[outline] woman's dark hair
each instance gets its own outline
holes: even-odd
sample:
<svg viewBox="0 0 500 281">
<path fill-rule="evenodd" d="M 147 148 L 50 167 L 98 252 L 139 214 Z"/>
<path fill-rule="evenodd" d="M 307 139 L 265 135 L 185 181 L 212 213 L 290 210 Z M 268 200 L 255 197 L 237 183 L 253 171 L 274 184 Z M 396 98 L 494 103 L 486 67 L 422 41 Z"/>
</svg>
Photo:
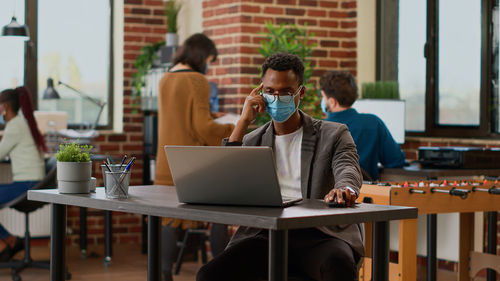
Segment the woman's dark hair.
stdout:
<svg viewBox="0 0 500 281">
<path fill-rule="evenodd" d="M 353 75 L 348 72 L 336 71 L 329 71 L 323 75 L 320 79 L 320 89 L 324 92 L 327 97 L 331 97 L 335 98 L 342 107 L 350 107 L 356 101 L 358 94 L 358 89 Z"/>
<path fill-rule="evenodd" d="M 193 70 L 201 73 L 205 72 L 206 65 L 206 61 L 208 57 L 213 56 L 213 61 L 215 61 L 218 55 L 218 53 L 214 42 L 205 35 L 201 33 L 198 33 L 193 35 L 186 39 L 183 45 L 179 48 L 174 57 L 172 61 L 173 65 L 180 63 L 186 64 L 190 66 Z"/>
<path fill-rule="evenodd" d="M 37 146 L 37 149 L 41 152 L 47 152 L 47 149 L 44 137 L 42 135 L 39 130 L 35 119 L 33 114 L 34 110 L 31 100 L 31 95 L 26 87 L 19 87 L 15 89 L 9 89 L 5 90 L 0 93 L 0 103 L 6 103 L 10 105 L 11 109 L 17 114 L 20 108 L 22 109 L 23 115 L 27 122 L 32 136 Z"/>
<path fill-rule="evenodd" d="M 297 55 L 286 53 L 277 53 L 268 57 L 265 61 L 262 66 L 262 78 L 266 72 L 269 68 L 276 71 L 281 71 L 292 70 L 295 74 L 300 84 L 302 84 L 304 79 L 304 67 L 303 63 Z"/>
<path fill-rule="evenodd" d="M 4 103 L 9 104 L 10 108 L 15 112 L 18 112 L 20 107 L 18 94 L 15 89 L 6 89 L 0 93 L 0 103 Z"/>
</svg>

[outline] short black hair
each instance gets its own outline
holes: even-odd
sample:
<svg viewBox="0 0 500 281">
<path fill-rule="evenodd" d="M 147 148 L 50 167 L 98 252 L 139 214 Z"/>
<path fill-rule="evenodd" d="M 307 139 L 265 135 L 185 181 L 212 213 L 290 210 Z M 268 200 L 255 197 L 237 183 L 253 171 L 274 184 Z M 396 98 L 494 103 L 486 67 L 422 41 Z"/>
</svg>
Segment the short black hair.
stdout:
<svg viewBox="0 0 500 281">
<path fill-rule="evenodd" d="M 352 74 L 348 72 L 340 71 L 329 71 L 324 74 L 320 79 L 320 89 L 324 92 L 327 97 L 332 97 L 336 99 L 341 106 L 346 107 L 350 107 L 356 100 L 358 96 L 358 89 L 354 78 Z"/>
<path fill-rule="evenodd" d="M 18 92 L 14 89 L 5 89 L 7 90 L 3 90 L 0 94 L 0 103 L 5 103 L 9 104 L 13 112 L 17 113 L 19 111 L 20 105 L 19 100 L 19 96 Z"/>
<path fill-rule="evenodd" d="M 262 66 L 262 78 L 266 73 L 269 68 L 276 71 L 281 71 L 292 70 L 295 74 L 299 82 L 299 84 L 303 84 L 304 76 L 304 67 L 303 63 L 300 58 L 296 55 L 287 53 L 283 53 L 279 52 L 272 55 L 268 57 L 265 61 Z"/>
<path fill-rule="evenodd" d="M 215 45 L 213 41 L 205 35 L 201 33 L 196 33 L 191 36 L 185 40 L 184 44 L 178 49 L 172 61 L 173 65 L 180 63 L 187 64 L 194 70 L 201 73 L 204 73 L 206 66 L 206 59 L 211 56 L 213 56 L 213 61 L 217 60 L 218 52 Z"/>
</svg>

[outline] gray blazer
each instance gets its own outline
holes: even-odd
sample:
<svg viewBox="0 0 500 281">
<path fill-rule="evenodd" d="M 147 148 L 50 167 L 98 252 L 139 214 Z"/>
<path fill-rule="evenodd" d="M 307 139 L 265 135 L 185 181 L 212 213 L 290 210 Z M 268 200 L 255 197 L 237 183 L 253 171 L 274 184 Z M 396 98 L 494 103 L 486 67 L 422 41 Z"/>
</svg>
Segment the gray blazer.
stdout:
<svg viewBox="0 0 500 281">
<path fill-rule="evenodd" d="M 299 110 L 302 120 L 303 134 L 301 152 L 301 189 L 303 198 L 323 199 L 326 194 L 333 188 L 351 187 L 359 195 L 362 182 L 362 177 L 355 144 L 347 128 L 344 124 L 314 119 Z M 337 225 L 317 228 L 324 233 L 343 240 L 349 244 L 361 257 L 364 253 L 364 249 L 360 225 Z M 274 128 L 271 121 L 245 136 L 242 143 L 229 143 L 225 140 L 224 145 L 265 146 L 274 147 Z M 247 238 L 257 235 L 262 230 L 240 226 L 230 242 L 229 247 Z"/>
</svg>

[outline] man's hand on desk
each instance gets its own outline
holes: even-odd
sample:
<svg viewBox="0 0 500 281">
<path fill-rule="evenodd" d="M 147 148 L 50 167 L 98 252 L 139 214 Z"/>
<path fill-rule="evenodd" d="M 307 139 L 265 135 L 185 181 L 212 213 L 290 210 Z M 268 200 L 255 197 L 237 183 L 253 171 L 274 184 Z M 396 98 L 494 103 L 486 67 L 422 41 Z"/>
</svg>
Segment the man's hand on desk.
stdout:
<svg viewBox="0 0 500 281">
<path fill-rule="evenodd" d="M 325 195 L 324 199 L 326 203 L 336 203 L 340 205 L 344 205 L 346 207 L 350 207 L 354 206 L 356 198 L 356 195 L 351 189 L 347 188 L 334 188 L 326 195 Z"/>
</svg>

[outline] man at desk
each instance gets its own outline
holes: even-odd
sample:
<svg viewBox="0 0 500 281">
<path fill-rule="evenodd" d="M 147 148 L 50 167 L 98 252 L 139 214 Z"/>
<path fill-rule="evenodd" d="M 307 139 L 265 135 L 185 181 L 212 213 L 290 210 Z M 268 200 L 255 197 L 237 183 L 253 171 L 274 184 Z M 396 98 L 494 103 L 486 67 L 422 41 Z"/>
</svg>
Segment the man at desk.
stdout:
<svg viewBox="0 0 500 281">
<path fill-rule="evenodd" d="M 351 207 L 359 193 L 362 181 L 355 145 L 345 125 L 317 120 L 298 110 L 298 106 L 305 93 L 303 77 L 304 65 L 296 55 L 278 53 L 267 58 L 262 67 L 262 84 L 251 92 L 246 99 L 241 116 L 226 145 L 267 146 L 273 147 L 282 195 L 306 198 L 322 199 L 328 202 L 335 202 Z M 336 280 L 354 280 L 357 273 L 356 264 L 364 251 L 359 225 L 344 225 L 289 231 L 289 266 L 291 275 L 307 276 L 317 281 Z M 260 229 L 240 227 L 225 251 L 200 269 L 197 277 L 198 281 L 267 280 L 267 256 L 268 238 L 267 231 Z M 266 112 L 272 117 L 272 121 L 246 135 L 247 128 L 259 112 Z M 248 172 L 253 172 L 250 166 Z"/>
<path fill-rule="evenodd" d="M 323 97 L 321 106 L 323 111 L 327 116 L 326 120 L 346 124 L 356 144 L 359 156 L 359 162 L 362 169 L 367 172 L 370 178 L 365 177 L 365 179 L 372 180 L 377 180 L 379 176 L 378 171 L 378 163 L 381 163 L 384 167 L 391 168 L 403 167 L 405 160 L 405 156 L 385 125 L 381 119 L 372 114 L 361 114 L 351 107 L 357 99 L 358 92 L 354 77 L 348 72 L 331 71 L 324 74 L 320 80 L 320 85 L 321 93 Z"/>
</svg>

